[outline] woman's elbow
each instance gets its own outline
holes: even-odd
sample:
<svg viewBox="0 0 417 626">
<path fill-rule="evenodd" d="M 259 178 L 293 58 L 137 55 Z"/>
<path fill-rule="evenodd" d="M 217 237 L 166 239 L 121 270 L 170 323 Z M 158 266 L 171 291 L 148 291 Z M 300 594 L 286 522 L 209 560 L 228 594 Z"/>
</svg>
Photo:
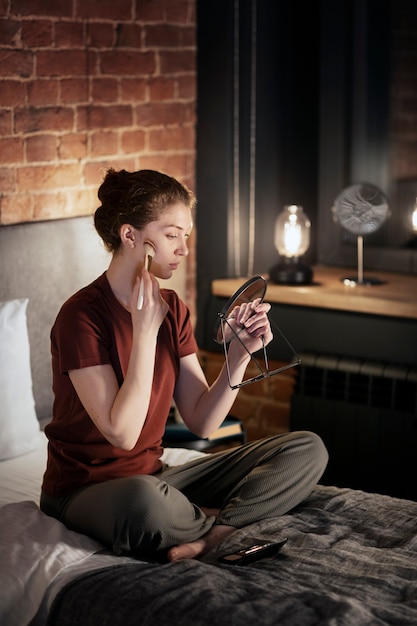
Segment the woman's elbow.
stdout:
<svg viewBox="0 0 417 626">
<path fill-rule="evenodd" d="M 103 433 L 105 437 L 110 444 L 115 447 L 124 451 L 131 451 L 136 445 L 139 436 L 135 433 L 118 432 L 112 431 L 113 432 Z"/>
<path fill-rule="evenodd" d="M 137 440 L 130 440 L 124 439 L 126 440 L 121 440 L 120 443 L 119 443 L 114 446 L 125 451 L 131 451 L 136 446 Z"/>
</svg>

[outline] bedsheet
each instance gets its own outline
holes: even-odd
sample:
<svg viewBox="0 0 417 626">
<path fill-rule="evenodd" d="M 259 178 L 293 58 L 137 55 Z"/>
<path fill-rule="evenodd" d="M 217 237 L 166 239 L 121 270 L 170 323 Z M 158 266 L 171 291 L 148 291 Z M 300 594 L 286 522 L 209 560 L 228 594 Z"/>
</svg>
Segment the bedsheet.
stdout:
<svg viewBox="0 0 417 626">
<path fill-rule="evenodd" d="M 0 491 L 9 478 L 18 476 L 17 491 L 11 495 L 12 503 L 0 508 L 0 623 L 9 626 L 76 626 L 136 625 L 153 626 L 168 623 L 175 626 L 192 623 L 196 626 L 232 625 L 248 626 L 333 624 L 337 626 L 415 626 L 417 622 L 417 503 L 360 491 L 319 485 L 303 503 L 285 515 L 265 520 L 229 535 L 216 549 L 199 560 L 176 563 L 157 564 L 108 554 L 99 543 L 66 529 L 61 523 L 40 513 L 37 504 L 46 453 L 45 439 L 36 452 L 0 464 Z M 219 564 L 218 557 L 260 539 L 280 539 L 286 536 L 289 540 L 278 555 L 242 568 Z M 173 464 L 184 462 L 190 458 L 190 451 L 170 449 L 164 459 Z M 26 491 L 24 473 L 32 475 Z M 15 502 L 13 498 L 21 499 L 27 492 L 26 501 Z"/>
<path fill-rule="evenodd" d="M 34 502 L 26 501 L 25 502 L 6 504 L 0 511 L 0 623 L 9 626 L 22 626 L 29 623 L 36 614 L 48 585 L 53 581 L 58 574 L 73 564 L 79 563 L 103 547 L 100 543 L 78 533 L 70 531 L 58 521 L 42 513 Z"/>
<path fill-rule="evenodd" d="M 27 500 L 39 501 L 40 492 L 43 473 L 46 466 L 47 448 L 47 440 L 44 432 L 39 432 L 39 444 L 37 448 L 30 453 L 0 462 L 0 506 L 13 502 L 17 502 Z"/>
<path fill-rule="evenodd" d="M 47 437 L 40 431 L 38 447 L 30 453 L 0 462 L 0 625 L 11 626 L 26 626 L 34 618 L 34 624 L 44 624 L 50 606 L 55 596 L 63 585 L 82 573 L 95 570 L 109 564 L 132 561 L 126 556 L 121 561 L 106 552 L 101 544 L 83 535 L 70 531 L 60 522 L 43 514 L 38 508 L 42 479 L 47 457 Z M 202 452 L 171 447 L 164 452 L 162 459 L 169 464 L 174 465 L 183 463 L 203 455 Z"/>
<path fill-rule="evenodd" d="M 74 626 L 79 623 L 85 626 L 158 626 L 162 624 L 204 626 L 286 626 L 332 625 L 337 626 L 415 626 L 417 622 L 417 503 L 353 490 L 319 486 L 304 503 L 286 515 L 254 524 L 231 535 L 214 551 L 199 560 L 162 564 L 138 562 L 111 566 L 78 578 L 61 590 L 52 606 L 48 626 Z M 288 542 L 277 556 L 243 567 L 218 564 L 217 557 L 221 554 L 251 543 L 254 538 L 279 539 L 288 536 Z"/>
</svg>

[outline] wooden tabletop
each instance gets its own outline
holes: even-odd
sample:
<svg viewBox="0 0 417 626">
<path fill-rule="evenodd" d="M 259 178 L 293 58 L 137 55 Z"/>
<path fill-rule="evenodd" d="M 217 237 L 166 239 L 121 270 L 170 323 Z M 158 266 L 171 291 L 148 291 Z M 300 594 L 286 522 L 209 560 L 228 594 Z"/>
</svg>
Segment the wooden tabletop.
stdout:
<svg viewBox="0 0 417 626">
<path fill-rule="evenodd" d="M 412 319 L 417 320 L 417 275 L 400 274 L 380 271 L 365 271 L 365 277 L 377 278 L 385 282 L 373 286 L 358 285 L 350 286 L 344 283 L 343 278 L 355 276 L 355 270 L 335 267 L 315 266 L 312 285 L 298 286 L 278 285 L 268 282 L 265 301 L 291 305 L 330 309 L 360 313 Z M 217 279 L 212 282 L 212 295 L 229 298 L 248 278 L 243 277 L 230 279 Z M 263 277 L 268 278 L 267 273 Z"/>
</svg>

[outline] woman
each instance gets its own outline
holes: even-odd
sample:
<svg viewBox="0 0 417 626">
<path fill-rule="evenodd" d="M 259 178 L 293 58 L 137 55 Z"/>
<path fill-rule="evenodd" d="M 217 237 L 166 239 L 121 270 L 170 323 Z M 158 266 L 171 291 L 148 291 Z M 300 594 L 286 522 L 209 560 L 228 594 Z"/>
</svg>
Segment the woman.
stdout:
<svg viewBox="0 0 417 626">
<path fill-rule="evenodd" d="M 192 193 L 176 180 L 161 173 L 147 170 L 133 172 L 109 170 L 98 192 L 101 205 L 95 213 L 95 228 L 113 257 L 106 272 L 63 304 L 51 332 L 54 399 L 53 419 L 45 429 L 49 440 L 48 461 L 42 488 L 41 509 L 60 520 L 70 528 L 93 536 L 118 554 L 129 553 L 136 556 L 165 557 L 170 561 L 201 556 L 234 530 L 263 518 L 284 513 L 306 497 L 320 478 L 327 462 L 327 453 L 319 437 L 309 432 L 291 433 L 248 444 L 196 460 L 176 468 L 161 464 L 161 442 L 173 397 L 185 424 L 199 437 L 206 437 L 222 423 L 238 393 L 230 389 L 225 367 L 209 388 L 199 363 L 187 307 L 172 290 L 160 289 L 157 279 L 170 278 L 188 252 L 187 243 L 192 227 L 192 212 L 195 201 Z M 251 353 L 273 339 L 267 315 L 270 306 L 259 301 L 236 308 L 233 322 Z M 250 357 L 239 341 L 231 340 L 227 359 L 235 378 L 241 381 Z M 150 272 L 145 266 L 145 251 L 153 252 Z M 142 306 L 138 308 L 139 289 L 143 289 Z"/>
</svg>

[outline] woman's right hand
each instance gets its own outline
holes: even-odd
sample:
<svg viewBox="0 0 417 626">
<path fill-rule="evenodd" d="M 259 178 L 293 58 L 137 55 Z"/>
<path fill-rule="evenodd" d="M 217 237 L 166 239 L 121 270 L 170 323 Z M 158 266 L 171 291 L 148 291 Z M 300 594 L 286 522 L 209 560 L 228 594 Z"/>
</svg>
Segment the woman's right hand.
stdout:
<svg viewBox="0 0 417 626">
<path fill-rule="evenodd" d="M 144 268 L 143 268 L 140 276 L 137 277 L 132 293 L 130 305 L 133 329 L 142 332 L 153 332 L 157 334 L 169 308 L 168 305 L 160 293 L 160 286 L 154 275 Z M 141 281 L 143 281 L 143 303 L 142 308 L 138 310 L 137 305 Z"/>
</svg>

